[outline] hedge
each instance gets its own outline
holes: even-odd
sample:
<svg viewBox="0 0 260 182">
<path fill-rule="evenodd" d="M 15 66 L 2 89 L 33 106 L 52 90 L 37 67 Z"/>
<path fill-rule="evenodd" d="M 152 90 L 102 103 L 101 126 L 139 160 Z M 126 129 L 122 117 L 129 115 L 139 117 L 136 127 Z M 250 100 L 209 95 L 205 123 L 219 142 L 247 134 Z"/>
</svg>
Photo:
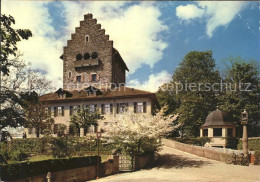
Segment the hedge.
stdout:
<svg viewBox="0 0 260 182">
<path fill-rule="evenodd" d="M 260 138 L 250 139 L 249 137 L 248 142 L 248 146 L 249 150 L 256 151 L 260 151 Z M 243 148 L 243 143 L 242 139 L 241 139 L 238 144 L 237 148 L 240 150 L 244 149 Z"/>
<path fill-rule="evenodd" d="M 1 179 L 4 180 L 9 180 L 20 179 L 28 177 L 33 176 L 44 174 L 48 174 L 46 173 L 51 172 L 63 171 L 65 170 L 78 168 L 85 167 L 98 164 L 97 163 L 97 156 L 89 156 L 85 157 L 77 157 L 58 159 L 53 159 L 41 161 L 15 163 L 0 165 L 1 170 Z M 101 157 L 100 156 L 99 161 L 101 161 Z"/>
</svg>

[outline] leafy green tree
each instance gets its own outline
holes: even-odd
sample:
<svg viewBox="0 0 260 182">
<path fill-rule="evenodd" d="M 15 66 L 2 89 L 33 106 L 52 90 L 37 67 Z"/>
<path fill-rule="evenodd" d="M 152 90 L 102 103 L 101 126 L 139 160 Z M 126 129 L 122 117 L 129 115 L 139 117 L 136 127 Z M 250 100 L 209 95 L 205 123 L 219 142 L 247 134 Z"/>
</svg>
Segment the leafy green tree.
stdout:
<svg viewBox="0 0 260 182">
<path fill-rule="evenodd" d="M 45 105 L 41 102 L 40 102 L 38 94 L 35 92 L 27 92 L 22 95 L 23 105 L 25 116 L 26 121 L 24 126 L 28 128 L 35 128 L 37 138 L 39 137 L 40 133 L 45 134 L 49 134 L 49 131 L 51 131 L 51 128 L 54 123 L 54 119 L 51 117 L 51 113 L 49 113 L 48 109 L 47 111 Z"/>
<path fill-rule="evenodd" d="M 87 131 L 87 128 L 92 125 L 97 126 L 98 124 L 98 120 L 105 118 L 100 114 L 100 112 L 96 110 L 91 110 L 90 107 L 86 107 L 83 105 L 82 105 L 78 107 L 75 113 L 74 112 L 70 119 L 70 126 L 71 130 L 70 131 L 71 133 L 79 135 L 80 133 L 80 128 L 84 128 L 85 131 Z"/>
<path fill-rule="evenodd" d="M 199 136 L 199 128 L 205 121 L 206 117 L 210 111 L 215 110 L 217 102 L 216 98 L 217 94 L 217 84 L 216 88 L 208 87 L 220 82 L 220 78 L 219 71 L 215 67 L 215 61 L 212 56 L 212 52 L 210 51 L 200 52 L 196 51 L 192 51 L 187 54 L 174 72 L 173 77 L 172 84 L 175 85 L 176 97 L 180 104 L 176 111 L 180 114 L 178 121 L 182 126 L 180 127 L 183 134 L 190 137 L 194 137 Z"/>
<path fill-rule="evenodd" d="M 0 18 L 1 22 L 1 27 L 0 32 L 1 36 L 0 65 L 0 79 L 2 82 L 2 75 L 9 75 L 9 71 L 11 67 L 15 67 L 16 66 L 12 60 L 17 54 L 17 43 L 23 39 L 27 39 L 32 36 L 31 31 L 26 29 L 13 29 L 12 26 L 15 22 L 14 18 L 11 15 L 7 16 L 2 13 Z M 1 94 L 0 101 L 0 130 L 8 126 L 13 127 L 21 126 L 25 121 L 20 105 L 22 104 L 19 94 L 13 89 L 8 88 L 4 85 L 0 85 L 0 89 Z"/>
<path fill-rule="evenodd" d="M 242 131 L 241 120 L 240 116 L 242 111 L 245 109 L 249 112 L 248 133 L 249 136 L 260 136 L 260 98 L 259 65 L 255 62 L 247 62 L 239 57 L 229 57 L 226 66 L 226 68 L 223 73 L 223 82 L 226 84 L 224 89 L 220 96 L 219 104 L 220 108 L 228 112 L 232 118 L 233 122 L 237 126 L 238 130 L 238 137 L 242 137 Z"/>
</svg>

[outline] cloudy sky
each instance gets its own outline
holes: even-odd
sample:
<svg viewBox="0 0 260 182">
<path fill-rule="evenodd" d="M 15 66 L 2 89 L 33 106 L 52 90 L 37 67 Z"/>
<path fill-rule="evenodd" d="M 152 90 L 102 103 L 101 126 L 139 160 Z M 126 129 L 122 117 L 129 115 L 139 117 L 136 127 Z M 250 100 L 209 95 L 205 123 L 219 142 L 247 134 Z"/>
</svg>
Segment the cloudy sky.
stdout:
<svg viewBox="0 0 260 182">
<path fill-rule="evenodd" d="M 229 2 L 225 1 L 215 2 L 204 1 L 200 2 L 177 2 L 173 1 L 169 2 L 140 2 L 118 1 L 107 2 L 93 1 L 68 2 L 50 1 L 2 1 L 2 13 L 11 14 L 16 20 L 15 28 L 29 28 L 32 32 L 34 36 L 27 41 L 20 42 L 18 46 L 26 61 L 31 62 L 33 68 L 39 70 L 46 75 L 48 79 L 52 80 L 57 88 L 62 86 L 62 62 L 59 58 L 65 45 L 71 34 L 75 32 L 75 27 L 79 26 L 79 21 L 83 19 L 84 14 L 92 13 L 94 17 L 114 42 L 115 49 L 118 49 L 130 70 L 127 76 L 127 85 L 129 86 L 151 91 L 156 91 L 161 84 L 170 80 L 172 74 L 184 56 L 190 51 L 196 50 L 201 51 L 212 50 L 214 59 L 217 61 L 218 67 L 222 68 L 226 57 L 233 56 L 240 56 L 244 59 L 248 60 L 253 59 L 260 62 L 260 55 L 259 2 Z"/>
</svg>

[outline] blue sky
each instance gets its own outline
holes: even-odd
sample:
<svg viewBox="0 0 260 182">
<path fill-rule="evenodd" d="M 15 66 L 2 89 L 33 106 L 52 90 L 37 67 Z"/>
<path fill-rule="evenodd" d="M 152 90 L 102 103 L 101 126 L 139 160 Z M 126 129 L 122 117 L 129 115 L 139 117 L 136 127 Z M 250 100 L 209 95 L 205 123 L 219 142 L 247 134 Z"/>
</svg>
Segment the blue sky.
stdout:
<svg viewBox="0 0 260 182">
<path fill-rule="evenodd" d="M 260 61 L 259 10 L 259 2 L 224 2 L 226 1 L 214 2 L 205 1 L 199 2 L 176 2 L 174 1 L 168 2 L 89 2 L 85 1 L 81 2 L 34 1 L 26 2 L 16 2 L 2 1 L 2 9 L 3 13 L 13 15 L 16 20 L 16 28 L 28 28 L 32 30 L 34 37 L 30 40 L 21 42 L 18 46 L 22 53 L 23 51 L 25 60 L 32 63 L 32 67 L 36 69 L 43 70 L 46 74 L 47 78 L 53 80 L 54 84 L 59 88 L 62 84 L 62 61 L 58 58 L 62 53 L 62 49 L 66 44 L 66 40 L 70 39 L 70 34 L 74 33 L 75 27 L 79 25 L 79 21 L 83 19 L 83 14 L 92 13 L 93 15 L 106 31 L 114 42 L 114 46 L 118 49 L 131 71 L 127 74 L 127 84 L 134 87 L 152 91 L 156 91 L 159 85 L 170 80 L 172 74 L 184 56 L 190 51 L 196 50 L 201 51 L 212 50 L 218 67 L 223 68 L 225 58 L 232 56 L 241 56 L 243 59 Z"/>
</svg>

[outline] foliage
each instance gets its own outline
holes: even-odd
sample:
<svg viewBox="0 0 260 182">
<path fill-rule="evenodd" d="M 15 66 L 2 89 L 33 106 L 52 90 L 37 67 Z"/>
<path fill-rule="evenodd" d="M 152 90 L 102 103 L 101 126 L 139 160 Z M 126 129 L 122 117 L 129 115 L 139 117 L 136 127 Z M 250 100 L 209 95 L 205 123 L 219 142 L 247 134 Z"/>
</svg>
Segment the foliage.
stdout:
<svg viewBox="0 0 260 182">
<path fill-rule="evenodd" d="M 42 102 L 40 102 L 39 97 L 37 93 L 33 91 L 34 92 L 27 92 L 23 94 L 22 93 L 23 106 L 25 114 L 26 121 L 25 123 L 25 127 L 34 128 L 35 128 L 36 132 L 36 136 L 39 137 L 41 131 L 42 134 L 50 134 L 49 131 L 51 131 L 51 127 L 54 123 L 54 119 L 51 117 L 51 113 L 46 112 L 46 108 Z"/>
<path fill-rule="evenodd" d="M 41 161 L 27 162 L 18 163 L 14 163 L 3 165 L 1 165 L 1 178 L 2 180 L 6 180 L 21 179 L 26 177 L 38 175 L 42 174 L 46 174 L 50 171 L 54 172 L 77 168 L 85 167 L 87 166 L 96 165 L 97 160 L 97 156 L 90 156 L 86 157 L 77 157 L 62 159 L 53 159 Z"/>
<path fill-rule="evenodd" d="M 73 148 L 72 147 L 72 141 L 71 139 L 73 138 L 67 137 L 62 137 L 58 138 L 53 138 L 51 144 L 51 152 L 54 158 L 60 158 L 67 157 L 71 156 Z"/>
<path fill-rule="evenodd" d="M 9 58 L 11 57 L 9 56 L 16 56 L 17 50 L 17 45 L 16 47 L 17 42 L 21 41 L 21 39 L 27 39 L 32 36 L 32 34 L 30 30 L 26 29 L 16 29 L 16 30 L 12 28 L 12 24 L 15 24 L 15 21 L 13 17 L 9 15 L 10 16 L 7 16 L 3 14 L 1 14 L 1 61 L 1 72 L 4 74 L 8 74 L 10 66 L 12 66 L 12 63 Z"/>
<path fill-rule="evenodd" d="M 86 131 L 88 127 L 92 125 L 96 126 L 97 125 L 97 121 L 102 119 L 104 118 L 100 113 L 100 112 L 96 110 L 93 111 L 89 108 L 91 107 L 86 107 L 83 105 L 82 105 L 78 107 L 75 113 L 74 112 L 70 119 L 70 123 L 71 133 L 73 134 L 77 134 L 79 137 L 80 129 L 80 128 L 84 128 Z"/>
<path fill-rule="evenodd" d="M 10 154 L 10 160 L 15 161 L 23 161 L 27 159 L 28 155 L 29 154 L 27 154 L 21 150 L 13 150 Z"/>
<path fill-rule="evenodd" d="M 176 119 L 178 115 L 172 116 L 173 115 L 168 116 L 164 116 L 164 112 L 163 109 L 154 116 L 149 115 L 145 114 L 136 114 L 128 112 L 122 115 L 119 115 L 111 120 L 111 121 L 107 123 L 101 122 L 101 128 L 105 130 L 104 135 L 109 137 L 113 143 L 117 144 L 116 148 L 121 148 L 122 152 L 126 153 L 130 155 L 135 155 L 140 153 L 153 152 L 159 150 L 160 145 L 159 138 L 164 135 L 168 132 L 173 130 L 176 128 L 172 124 Z"/>
<path fill-rule="evenodd" d="M 203 146 L 208 142 L 210 143 L 211 142 L 211 138 L 207 137 L 200 137 L 196 138 L 175 138 L 173 139 L 179 142 L 192 145 Z"/>
<path fill-rule="evenodd" d="M 233 137 L 228 137 L 227 139 L 226 137 L 227 143 L 227 148 L 236 149 L 237 149 L 237 146 L 239 142 L 239 138 Z"/>
<path fill-rule="evenodd" d="M 216 95 L 215 91 L 211 90 L 207 90 L 206 85 L 207 84 L 219 83 L 220 78 L 219 73 L 215 68 L 215 61 L 212 57 L 212 52 L 208 51 L 204 52 L 193 51 L 188 53 L 180 63 L 178 68 L 174 71 L 173 78 L 171 82 L 175 87 L 172 94 L 174 99 L 179 104 L 175 104 L 177 109 L 174 111 L 181 114 L 178 119 L 178 123 L 181 124 L 180 130 L 181 134 L 190 137 L 194 137 L 199 136 L 199 127 L 203 124 L 208 113 L 216 108 Z M 201 84 L 200 88 L 196 88 L 194 91 L 188 88 L 188 86 L 194 84 Z M 185 84 L 187 87 L 185 90 Z M 183 89 L 180 88 L 183 86 Z"/>
<path fill-rule="evenodd" d="M 254 151 L 258 151 L 256 150 L 260 151 L 260 138 L 256 138 L 254 139 L 249 139 L 248 142 L 248 149 Z M 242 150 L 243 148 L 243 141 L 241 140 L 239 140 L 239 142 L 237 146 L 238 150 Z"/>
<path fill-rule="evenodd" d="M 252 62 L 247 62 L 238 57 L 234 58 L 230 57 L 227 62 L 226 66 L 226 70 L 224 70 L 224 82 L 228 84 L 228 85 L 232 85 L 231 89 L 237 91 L 226 91 L 220 95 L 220 100 L 219 104 L 221 109 L 227 111 L 230 115 L 234 123 L 238 129 L 238 137 L 242 137 L 242 128 L 240 116 L 242 111 L 245 109 L 247 110 L 249 114 L 248 129 L 248 133 L 249 137 L 256 136 L 260 136 L 260 129 L 259 131 L 260 125 L 260 104 L 259 106 L 260 98 L 259 71 L 259 64 Z M 246 89 L 251 91 L 245 91 L 247 85 L 239 85 L 242 84 L 247 84 L 247 83 L 251 85 Z"/>
</svg>

